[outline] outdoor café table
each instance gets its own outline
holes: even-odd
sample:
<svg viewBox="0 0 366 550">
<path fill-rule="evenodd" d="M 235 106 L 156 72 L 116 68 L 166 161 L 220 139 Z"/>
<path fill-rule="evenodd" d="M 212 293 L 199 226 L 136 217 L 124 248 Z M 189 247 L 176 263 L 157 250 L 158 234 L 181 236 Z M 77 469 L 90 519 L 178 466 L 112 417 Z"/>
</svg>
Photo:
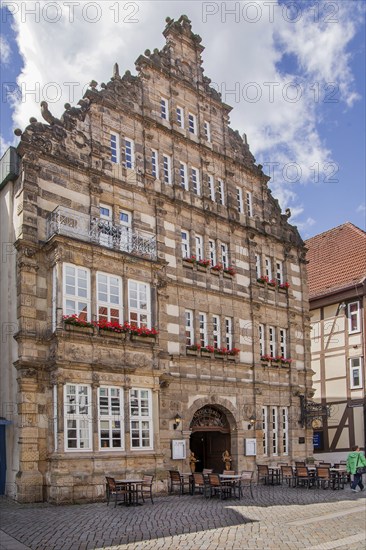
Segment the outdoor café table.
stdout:
<svg viewBox="0 0 366 550">
<path fill-rule="evenodd" d="M 139 502 L 139 491 L 141 491 L 143 480 L 139 479 L 116 479 L 115 481 L 117 485 L 124 486 L 126 487 L 128 499 L 124 502 L 119 503 L 127 506 L 138 505 L 142 505 L 142 502 Z"/>
<path fill-rule="evenodd" d="M 241 475 L 229 474 L 219 474 L 220 480 L 225 484 L 231 485 L 234 491 L 234 495 L 236 494 L 235 492 L 237 488 L 238 490 L 238 496 L 239 500 L 241 497 Z"/>
<path fill-rule="evenodd" d="M 347 473 L 346 469 L 342 468 L 330 468 L 331 481 L 333 490 L 334 489 L 344 489 L 344 485 L 346 478 Z"/>
</svg>

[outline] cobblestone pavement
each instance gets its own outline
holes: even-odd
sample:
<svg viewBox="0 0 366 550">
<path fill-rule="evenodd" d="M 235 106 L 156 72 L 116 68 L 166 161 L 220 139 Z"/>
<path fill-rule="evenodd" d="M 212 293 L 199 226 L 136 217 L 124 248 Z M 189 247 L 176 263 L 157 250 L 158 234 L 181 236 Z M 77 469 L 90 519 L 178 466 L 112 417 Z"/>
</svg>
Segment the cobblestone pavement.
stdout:
<svg viewBox="0 0 366 550">
<path fill-rule="evenodd" d="M 21 505 L 4 498 L 0 499 L 1 529 L 0 550 L 88 550 L 97 549 L 120 550 L 175 550 L 179 547 L 183 550 L 234 550 L 238 549 L 255 550 L 326 550 L 330 549 L 349 550 L 364 550 L 366 537 L 366 501 L 364 493 L 352 493 L 349 488 L 335 491 L 331 490 L 264 486 L 257 486 L 253 488 L 254 500 L 249 495 L 240 500 L 207 499 L 200 495 L 170 495 L 156 497 L 153 504 L 149 501 L 141 507 L 108 506 L 104 503 L 62 506 L 54 506 L 46 504 Z"/>
</svg>

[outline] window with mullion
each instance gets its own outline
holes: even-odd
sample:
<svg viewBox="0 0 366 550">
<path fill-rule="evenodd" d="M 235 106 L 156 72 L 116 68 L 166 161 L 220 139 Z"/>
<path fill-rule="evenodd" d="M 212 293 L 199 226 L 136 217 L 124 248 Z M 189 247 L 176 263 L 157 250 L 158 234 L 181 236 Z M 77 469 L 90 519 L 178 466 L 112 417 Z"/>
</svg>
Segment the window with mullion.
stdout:
<svg viewBox="0 0 366 550">
<path fill-rule="evenodd" d="M 191 173 L 192 189 L 194 194 L 199 195 L 200 195 L 201 192 L 200 187 L 200 178 L 199 171 L 197 168 L 193 167 L 191 169 Z"/>
<path fill-rule="evenodd" d="M 188 128 L 190 133 L 197 134 L 197 120 L 195 115 L 191 113 L 189 113 L 188 116 Z"/>
<path fill-rule="evenodd" d="M 108 450 L 113 449 L 124 450 L 124 433 L 123 429 L 124 423 L 123 410 L 123 392 L 122 388 L 112 387 L 103 387 L 98 388 L 98 409 L 99 417 L 98 421 L 99 425 L 99 445 L 101 450 Z"/>
<path fill-rule="evenodd" d="M 276 356 L 276 338 L 275 327 L 270 326 L 269 329 L 269 350 L 271 358 Z"/>
<path fill-rule="evenodd" d="M 152 149 L 151 152 L 151 164 L 152 170 L 151 168 L 152 174 L 152 176 L 156 178 L 154 179 L 158 179 L 159 177 L 158 155 L 158 153 L 157 151 Z"/>
<path fill-rule="evenodd" d="M 182 107 L 178 106 L 176 108 L 176 117 L 177 123 L 180 128 L 184 128 L 184 110 Z"/>
<path fill-rule="evenodd" d="M 246 201 L 247 213 L 248 217 L 252 217 L 253 215 L 252 200 L 252 196 L 251 192 L 246 192 Z"/>
<path fill-rule="evenodd" d="M 265 257 L 265 274 L 269 279 L 270 281 L 272 278 L 272 267 L 271 260 L 269 257 Z"/>
<path fill-rule="evenodd" d="M 209 193 L 211 201 L 216 202 L 215 189 L 214 177 L 211 175 L 207 175 L 208 179 Z"/>
<path fill-rule="evenodd" d="M 209 255 L 210 263 L 211 267 L 215 266 L 217 263 L 216 249 L 216 245 L 215 241 L 210 239 L 209 242 Z"/>
<path fill-rule="evenodd" d="M 203 237 L 200 235 L 195 234 L 195 251 L 196 259 L 199 260 L 203 260 L 203 255 L 204 257 L 203 250 Z"/>
<path fill-rule="evenodd" d="M 182 258 L 189 258 L 190 256 L 190 235 L 188 231 L 182 230 L 181 233 L 181 244 Z"/>
<path fill-rule="evenodd" d="M 128 138 L 125 138 L 125 162 L 126 168 L 133 169 L 135 166 L 134 141 Z"/>
<path fill-rule="evenodd" d="M 200 341 L 200 345 L 205 348 L 208 344 L 207 322 L 207 317 L 206 313 L 199 313 L 199 325 Z"/>
<path fill-rule="evenodd" d="M 216 350 L 217 349 L 221 347 L 221 334 L 220 321 L 220 317 L 216 315 L 213 315 L 212 319 L 213 325 L 213 346 Z"/>
<path fill-rule="evenodd" d="M 288 408 L 283 406 L 282 411 L 282 451 L 283 455 L 288 455 L 289 451 L 289 447 L 288 449 L 289 444 L 288 423 Z"/>
<path fill-rule="evenodd" d="M 261 277 L 262 273 L 261 264 L 261 255 L 259 254 L 255 254 L 255 259 L 256 277 L 257 279 Z"/>
<path fill-rule="evenodd" d="M 97 316 L 99 321 L 104 321 L 122 323 L 123 321 L 122 296 L 122 279 L 119 277 L 100 272 L 97 272 L 96 281 L 97 279 Z"/>
<path fill-rule="evenodd" d="M 119 139 L 119 135 L 111 132 L 110 137 L 110 158 L 113 163 L 119 163 L 120 161 L 120 154 Z"/>
<path fill-rule="evenodd" d="M 229 266 L 229 253 L 228 244 L 226 243 L 221 243 L 221 261 L 223 265 L 223 266 L 226 270 Z"/>
<path fill-rule="evenodd" d="M 163 155 L 163 169 L 164 179 L 164 183 L 169 185 L 172 183 L 171 170 L 171 157 L 167 155 Z"/>
<path fill-rule="evenodd" d="M 185 310 L 185 336 L 186 346 L 190 346 L 195 343 L 194 342 L 194 330 L 193 315 L 193 311 L 189 310 Z"/>
<path fill-rule="evenodd" d="M 224 206 L 225 204 L 225 195 L 224 184 L 223 180 L 219 179 L 218 182 L 218 202 L 219 204 Z"/>
<path fill-rule="evenodd" d="M 166 98 L 161 98 L 160 103 L 160 112 L 161 118 L 165 120 L 169 120 L 169 116 L 168 101 Z"/>
<path fill-rule="evenodd" d="M 181 185 L 184 189 L 188 191 L 189 187 L 188 182 L 188 177 L 187 164 L 182 162 L 180 162 L 180 175 Z"/>
<path fill-rule="evenodd" d="M 236 189 L 237 207 L 239 213 L 243 213 L 244 209 L 243 208 L 243 202 L 242 189 L 237 187 Z"/>
<path fill-rule="evenodd" d="M 64 387 L 64 419 L 65 425 L 64 429 L 65 435 L 65 451 L 88 450 L 92 450 L 92 421 L 91 398 L 91 387 L 87 385 L 75 384 L 66 384 Z"/>
<path fill-rule="evenodd" d="M 204 121 L 204 129 L 205 139 L 209 142 L 211 142 L 211 130 L 210 123 L 208 121 Z"/>
<path fill-rule="evenodd" d="M 284 282 L 283 279 L 283 263 L 280 261 L 276 261 L 276 279 L 278 284 L 282 284 Z"/>
<path fill-rule="evenodd" d="M 276 456 L 277 454 L 278 456 L 278 412 L 277 407 L 272 407 L 271 411 L 272 415 L 272 455 Z"/>
<path fill-rule="evenodd" d="M 287 358 L 287 333 L 286 329 L 279 329 L 280 345 L 280 351 L 281 357 Z"/>
<path fill-rule="evenodd" d="M 265 457 L 268 453 L 268 411 L 267 407 L 262 407 L 262 431 L 263 435 L 262 436 L 263 450 L 263 454 Z"/>
<path fill-rule="evenodd" d="M 225 338 L 226 348 L 230 350 L 232 349 L 233 345 L 233 323 L 232 318 L 225 318 Z"/>
<path fill-rule="evenodd" d="M 129 322 L 134 326 L 151 328 L 151 310 L 150 287 L 148 284 L 132 280 L 128 280 L 128 288 L 129 318 Z"/>
<path fill-rule="evenodd" d="M 262 356 L 266 354 L 265 349 L 266 349 L 265 344 L 265 334 L 264 325 L 260 323 L 258 328 L 259 330 L 259 348 L 260 356 Z"/>
<path fill-rule="evenodd" d="M 152 407 L 151 390 L 149 389 L 140 389 L 134 388 L 130 390 L 130 426 L 131 448 L 134 449 L 153 449 L 153 444 Z"/>
<path fill-rule="evenodd" d="M 88 269 L 69 264 L 63 264 L 63 309 L 64 315 L 78 315 L 82 320 L 89 321 L 91 317 L 90 306 L 90 273 Z"/>
</svg>

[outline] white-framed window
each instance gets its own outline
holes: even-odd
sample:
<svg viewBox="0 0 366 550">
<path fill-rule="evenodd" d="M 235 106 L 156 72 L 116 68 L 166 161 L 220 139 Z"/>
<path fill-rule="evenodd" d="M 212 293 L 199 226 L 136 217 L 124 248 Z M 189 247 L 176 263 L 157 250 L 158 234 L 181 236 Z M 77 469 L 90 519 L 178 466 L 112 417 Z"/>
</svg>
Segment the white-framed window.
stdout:
<svg viewBox="0 0 366 550">
<path fill-rule="evenodd" d="M 131 449 L 153 449 L 153 433 L 152 410 L 152 395 L 150 389 L 144 389 L 132 388 L 130 391 L 130 422 L 131 444 Z"/>
<path fill-rule="evenodd" d="M 288 407 L 283 407 L 281 413 L 282 411 L 282 454 L 284 455 L 288 455 L 289 451 L 289 443 L 288 422 Z"/>
<path fill-rule="evenodd" d="M 91 300 L 90 293 L 90 272 L 88 269 L 71 264 L 63 263 L 63 309 L 64 315 L 77 315 L 83 320 L 90 321 L 91 317 L 91 309 L 90 304 Z"/>
<path fill-rule="evenodd" d="M 119 277 L 101 272 L 97 272 L 96 276 L 97 294 L 97 317 L 99 321 L 103 320 L 104 321 L 122 323 L 123 321 L 122 292 L 122 279 Z"/>
<path fill-rule="evenodd" d="M 112 208 L 108 205 L 104 204 L 100 204 L 99 208 L 100 216 L 100 222 L 102 226 L 99 233 L 99 243 L 104 246 L 111 248 L 113 245 L 113 236 L 112 227 L 113 223 L 112 212 Z"/>
<path fill-rule="evenodd" d="M 168 100 L 165 98 L 161 98 L 160 103 L 160 112 L 161 118 L 165 120 L 169 120 L 169 111 Z"/>
<path fill-rule="evenodd" d="M 151 328 L 151 309 L 150 286 L 149 284 L 140 282 L 133 280 L 128 280 L 128 293 L 129 315 L 129 322 L 134 326 Z"/>
<path fill-rule="evenodd" d="M 128 138 L 125 138 L 125 162 L 126 168 L 133 169 L 135 166 L 135 150 L 134 141 Z"/>
<path fill-rule="evenodd" d="M 242 189 L 238 187 L 236 189 L 237 207 L 239 213 L 243 213 L 244 211 L 243 200 Z"/>
<path fill-rule="evenodd" d="M 208 121 L 204 121 L 204 131 L 205 139 L 209 142 L 211 142 L 211 130 L 210 123 Z"/>
<path fill-rule="evenodd" d="M 179 127 L 184 128 L 184 110 L 182 107 L 178 106 L 176 108 L 176 120 Z"/>
<path fill-rule="evenodd" d="M 275 327 L 271 326 L 269 328 L 269 350 L 271 358 L 276 356 L 276 336 Z"/>
<path fill-rule="evenodd" d="M 350 303 L 349 303 L 347 307 L 348 315 L 348 332 L 351 333 L 359 332 L 360 330 L 360 306 L 358 301 Z"/>
<path fill-rule="evenodd" d="M 284 282 L 283 277 L 283 262 L 279 261 L 276 261 L 275 265 L 276 267 L 276 280 L 278 284 L 282 284 Z"/>
<path fill-rule="evenodd" d="M 252 196 L 251 192 L 246 192 L 246 201 L 247 215 L 250 217 L 254 216 L 253 215 L 252 200 Z"/>
<path fill-rule="evenodd" d="M 265 331 L 264 326 L 263 324 L 259 324 L 258 328 L 259 340 L 259 348 L 260 356 L 266 355 L 265 354 L 265 348 L 266 350 L 265 343 Z"/>
<path fill-rule="evenodd" d="M 64 385 L 64 415 L 65 451 L 87 451 L 92 449 L 92 418 L 91 395 L 91 387 L 88 385 L 70 383 Z"/>
<path fill-rule="evenodd" d="M 115 163 L 119 163 L 120 161 L 120 150 L 119 139 L 119 135 L 114 133 L 110 133 L 110 157 L 112 162 Z"/>
<path fill-rule="evenodd" d="M 219 179 L 218 180 L 218 194 L 217 192 L 218 200 L 218 204 L 223 205 L 225 205 L 225 195 L 224 184 L 223 180 Z"/>
<path fill-rule="evenodd" d="M 203 237 L 200 235 L 196 234 L 195 237 L 195 251 L 196 259 L 199 260 L 203 260 L 204 256 Z"/>
<path fill-rule="evenodd" d="M 191 167 L 191 173 L 192 189 L 195 195 L 200 195 L 201 192 L 200 187 L 200 178 L 199 171 L 197 168 L 193 167 Z"/>
<path fill-rule="evenodd" d="M 277 407 L 272 407 L 271 409 L 272 423 L 272 455 L 274 456 L 278 455 L 278 412 Z"/>
<path fill-rule="evenodd" d="M 221 347 L 221 334 L 220 321 L 220 317 L 216 315 L 212 315 L 213 329 L 213 347 L 216 349 Z"/>
<path fill-rule="evenodd" d="M 171 168 L 171 157 L 168 155 L 163 154 L 163 169 L 164 179 L 164 183 L 169 185 L 172 183 Z"/>
<path fill-rule="evenodd" d="M 225 320 L 225 340 L 226 348 L 230 350 L 231 349 L 233 348 L 233 322 L 232 318 L 226 317 Z"/>
<path fill-rule="evenodd" d="M 269 280 L 272 280 L 272 267 L 271 260 L 269 257 L 265 257 L 265 275 L 268 276 Z"/>
<path fill-rule="evenodd" d="M 362 358 L 360 357 L 354 357 L 356 358 L 351 358 L 349 359 L 350 371 L 350 388 L 353 389 L 362 388 Z"/>
<path fill-rule="evenodd" d="M 128 211 L 122 210 L 119 215 L 120 227 L 120 250 L 130 252 L 132 248 L 132 214 Z"/>
<path fill-rule="evenodd" d="M 188 231 L 182 229 L 181 234 L 181 242 L 182 258 L 189 258 L 190 256 L 190 235 Z"/>
<path fill-rule="evenodd" d="M 180 175 L 181 185 L 184 189 L 188 191 L 189 187 L 188 181 L 188 177 L 187 164 L 182 162 L 180 162 Z"/>
<path fill-rule="evenodd" d="M 190 133 L 197 134 L 197 120 L 195 115 L 191 113 L 189 113 L 188 116 L 188 128 Z"/>
<path fill-rule="evenodd" d="M 158 157 L 158 153 L 156 150 L 152 149 L 151 152 L 151 160 L 152 172 L 152 176 L 156 178 L 154 179 L 158 179 L 159 177 L 159 172 Z"/>
<path fill-rule="evenodd" d="M 263 454 L 265 457 L 268 453 L 268 412 L 267 407 L 262 407 L 262 431 L 263 435 L 262 436 L 263 450 Z"/>
<path fill-rule="evenodd" d="M 281 357 L 287 358 L 287 330 L 285 329 L 279 329 L 280 347 L 280 353 Z"/>
<path fill-rule="evenodd" d="M 98 388 L 98 406 L 99 446 L 100 450 L 124 450 L 124 442 L 123 389 L 116 387 L 108 387 L 102 386 Z"/>
<path fill-rule="evenodd" d="M 211 199 L 214 203 L 216 199 L 215 194 L 215 189 L 214 178 L 212 175 L 208 175 L 208 182 L 210 199 Z"/>
<path fill-rule="evenodd" d="M 226 243 L 221 243 L 221 261 L 222 263 L 224 268 L 227 269 L 229 266 L 229 251 L 228 244 Z"/>
<path fill-rule="evenodd" d="M 216 245 L 215 241 L 210 239 L 209 242 L 209 252 L 210 266 L 212 267 L 216 265 L 217 263 L 216 249 Z"/>
<path fill-rule="evenodd" d="M 185 310 L 185 338 L 186 346 L 191 346 L 194 342 L 194 330 L 193 315 L 193 311 L 191 310 Z"/>
<path fill-rule="evenodd" d="M 206 313 L 201 313 L 200 311 L 199 316 L 199 325 L 200 345 L 205 348 L 208 344 L 207 320 L 207 316 Z"/>
<path fill-rule="evenodd" d="M 261 277 L 262 273 L 261 264 L 261 255 L 259 254 L 255 254 L 255 259 L 256 277 L 257 279 Z"/>
</svg>

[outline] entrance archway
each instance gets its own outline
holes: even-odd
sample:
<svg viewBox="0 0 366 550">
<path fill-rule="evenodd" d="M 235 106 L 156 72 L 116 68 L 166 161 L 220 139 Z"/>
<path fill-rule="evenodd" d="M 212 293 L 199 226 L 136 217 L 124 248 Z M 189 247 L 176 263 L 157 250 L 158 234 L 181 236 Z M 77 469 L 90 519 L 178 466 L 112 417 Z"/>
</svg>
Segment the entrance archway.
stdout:
<svg viewBox="0 0 366 550">
<path fill-rule="evenodd" d="M 194 415 L 190 427 L 191 432 L 190 441 L 190 449 L 199 461 L 196 465 L 196 471 L 201 471 L 205 468 L 211 468 L 216 472 L 221 473 L 224 468 L 224 464 L 222 460 L 222 454 L 227 449 L 231 454 L 231 445 L 230 426 L 226 414 L 219 408 L 211 405 L 207 405 L 197 410 Z"/>
</svg>

